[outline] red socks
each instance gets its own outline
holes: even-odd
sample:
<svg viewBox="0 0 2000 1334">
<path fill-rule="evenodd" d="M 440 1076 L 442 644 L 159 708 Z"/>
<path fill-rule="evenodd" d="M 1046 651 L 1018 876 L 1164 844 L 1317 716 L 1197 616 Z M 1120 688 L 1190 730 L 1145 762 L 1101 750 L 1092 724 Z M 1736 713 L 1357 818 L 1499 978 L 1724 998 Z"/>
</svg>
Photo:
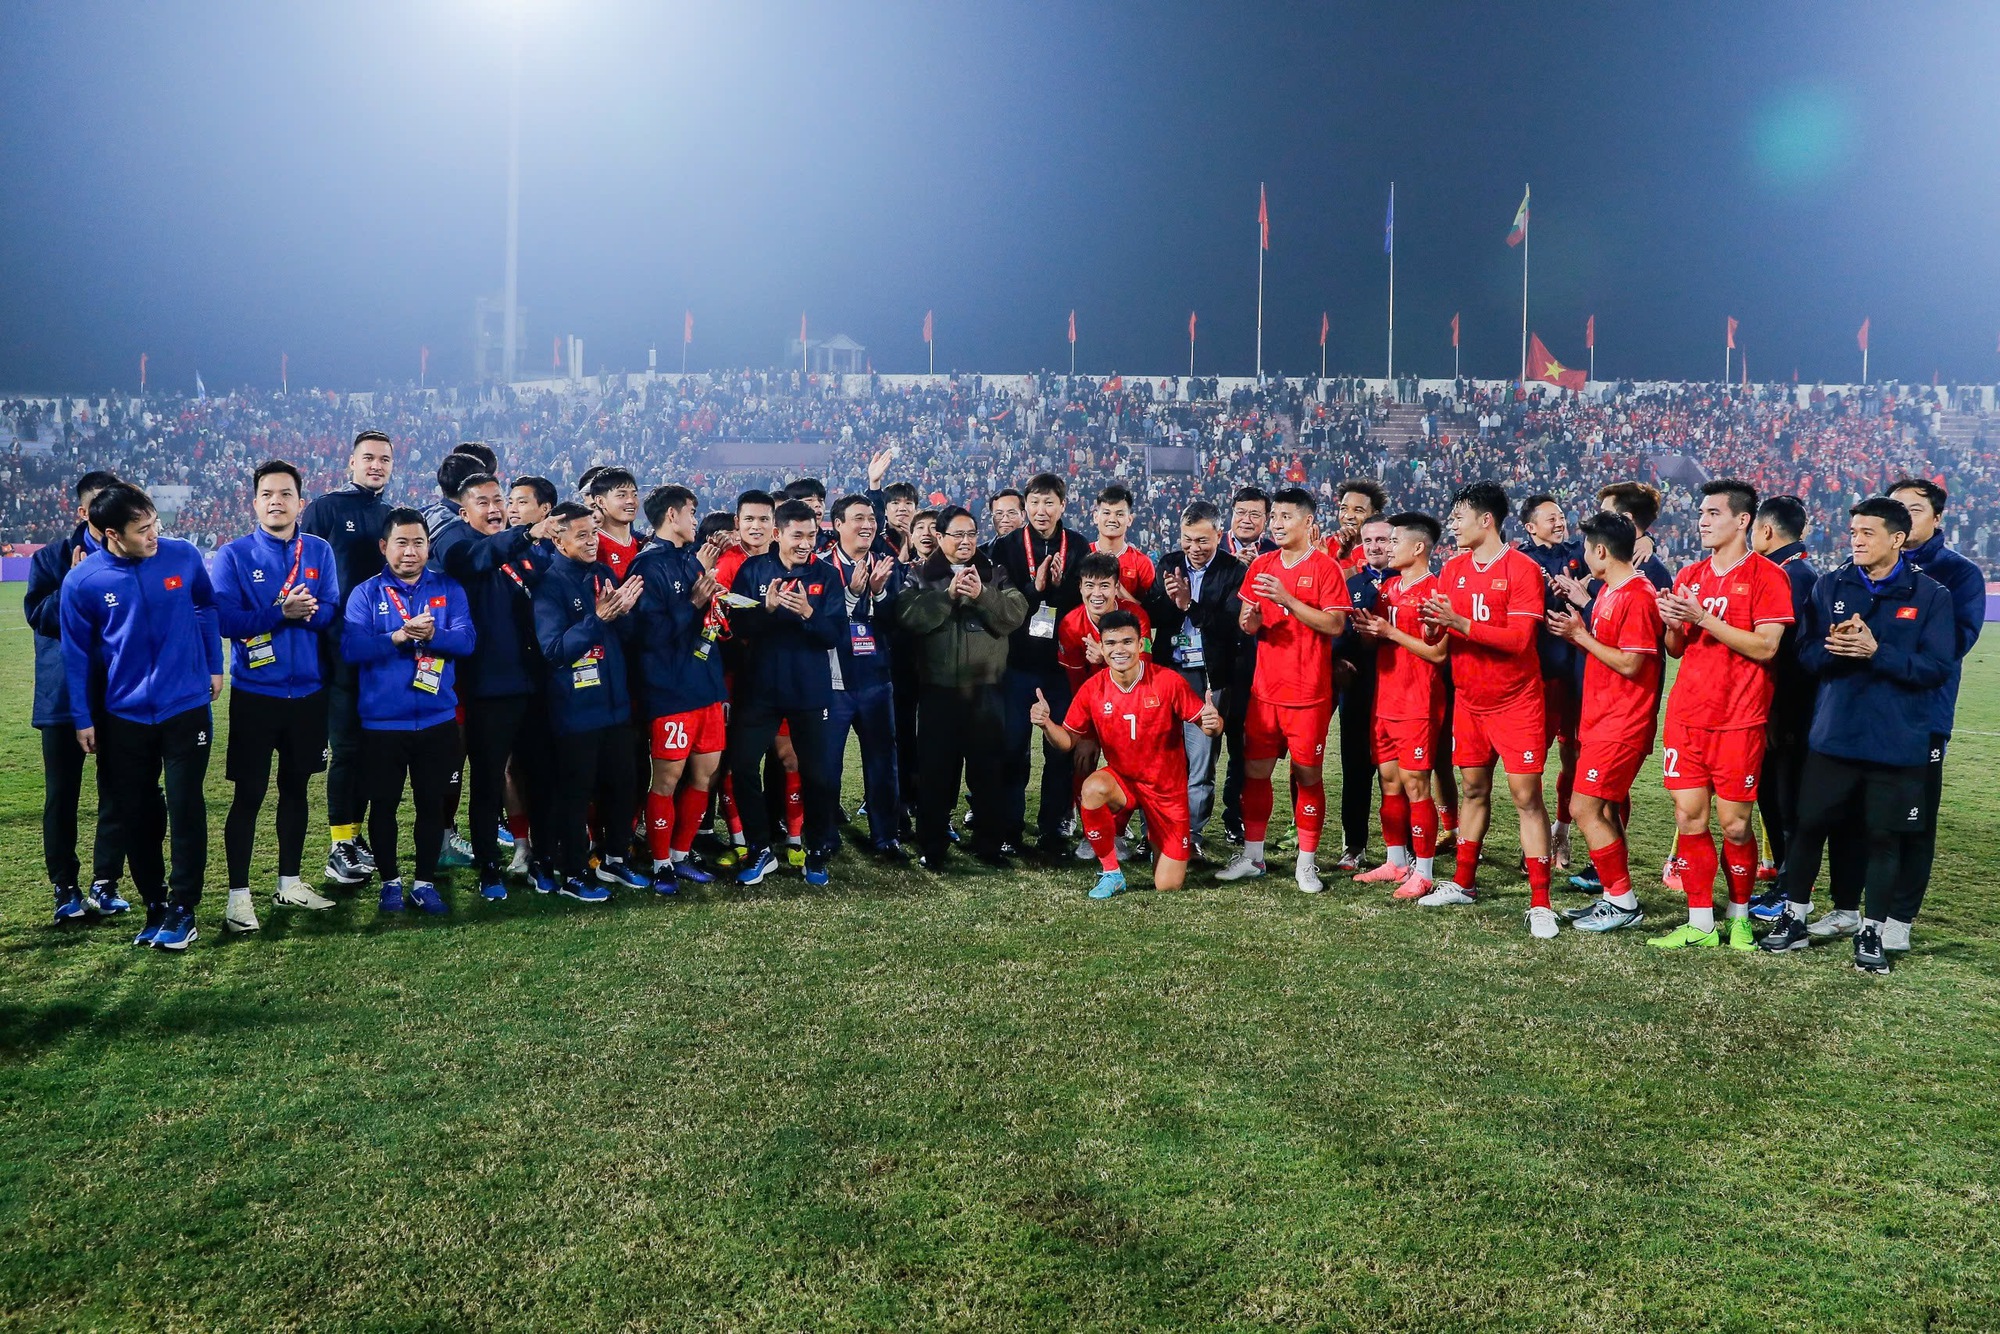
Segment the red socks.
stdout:
<svg viewBox="0 0 2000 1334">
<path fill-rule="evenodd" d="M 1748 904 L 1753 894 L 1757 864 L 1759 859 L 1757 842 L 1753 831 L 1748 841 L 1741 843 L 1724 840 L 1722 845 L 1723 861 L 1730 902 L 1736 905 Z"/>
<path fill-rule="evenodd" d="M 1246 842 L 1261 842 L 1265 840 L 1274 803 L 1274 790 L 1269 776 L 1260 779 L 1246 776 L 1243 798 L 1244 830 Z"/>
<path fill-rule="evenodd" d="M 1481 843 L 1460 839 L 1455 846 L 1455 866 L 1454 883 L 1468 894 L 1474 891 Z"/>
<path fill-rule="evenodd" d="M 1116 847 L 1113 813 L 1106 807 L 1083 807 L 1080 814 L 1084 836 L 1099 860 L 1101 868 L 1106 871 L 1115 871 L 1119 869 Z"/>
<path fill-rule="evenodd" d="M 1606 896 L 1621 896 L 1631 892 L 1628 846 L 1622 838 L 1605 847 L 1588 851 Z"/>
<path fill-rule="evenodd" d="M 1435 853 L 1438 814 L 1434 800 L 1426 799 L 1408 805 L 1408 823 L 1412 857 L 1420 859 L 1432 858 Z"/>
<path fill-rule="evenodd" d="M 1298 851 L 1306 855 L 1317 851 L 1325 818 L 1325 791 L 1323 786 L 1307 786 L 1295 784 L 1295 823 L 1298 833 Z"/>
<path fill-rule="evenodd" d="M 511 834 L 518 839 L 525 836 L 530 836 L 530 825 L 528 816 L 524 814 L 518 814 L 507 818 L 506 826 Z"/>
<path fill-rule="evenodd" d="M 1683 863 L 1679 876 L 1683 890 L 1687 893 L 1688 907 L 1692 909 L 1712 909 L 1714 885 L 1718 867 L 1718 856 L 1714 839 L 1707 833 L 1696 835 L 1680 834 L 1677 839 L 1676 850 Z M 1751 872 L 1754 877 L 1754 854 L 1751 859 Z"/>
<path fill-rule="evenodd" d="M 694 840 L 707 818 L 710 793 L 696 789 L 689 783 L 683 783 L 674 799 L 674 817 L 671 847 L 674 854 L 684 854 L 690 851 Z"/>
<path fill-rule="evenodd" d="M 801 777 L 797 771 L 788 771 L 784 776 L 785 812 L 784 820 L 788 839 L 799 839 L 802 835 L 804 818 Z"/>
<path fill-rule="evenodd" d="M 725 775 L 720 792 L 719 799 L 727 828 L 737 842 L 741 842 L 743 829 L 739 814 L 736 808 L 733 790 L 733 781 Z"/>
<path fill-rule="evenodd" d="M 1381 826 L 1386 847 L 1408 847 L 1411 836 L 1411 821 L 1412 807 L 1406 795 L 1399 791 L 1393 794 L 1386 794 L 1381 798 L 1380 811 Z"/>
<path fill-rule="evenodd" d="M 675 805 L 673 797 L 648 790 L 645 799 L 645 814 L 648 848 L 655 864 L 670 861 L 675 819 Z"/>
<path fill-rule="evenodd" d="M 1551 876 L 1551 858 L 1545 855 L 1540 857 L 1525 857 L 1527 876 L 1531 893 L 1531 907 L 1548 908 L 1552 906 L 1550 894 Z"/>
</svg>

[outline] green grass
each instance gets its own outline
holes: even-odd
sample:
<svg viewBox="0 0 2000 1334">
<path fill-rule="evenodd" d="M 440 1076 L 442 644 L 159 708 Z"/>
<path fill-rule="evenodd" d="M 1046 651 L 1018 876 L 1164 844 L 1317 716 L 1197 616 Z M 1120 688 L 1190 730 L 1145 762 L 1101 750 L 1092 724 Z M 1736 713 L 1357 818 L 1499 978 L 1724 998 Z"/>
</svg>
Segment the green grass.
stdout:
<svg viewBox="0 0 2000 1334">
<path fill-rule="evenodd" d="M 130 948 L 128 926 L 54 931 L 40 870 L 38 748 L 25 719 L 31 647 L 9 590 L 0 622 L 0 690 L 15 702 L 0 750 L 0 1327 L 681 1328 L 1181 1327 L 1377 1329 L 1992 1329 L 2000 1324 L 2000 913 L 1989 890 L 2000 810 L 1987 779 L 2000 756 L 2000 649 L 1974 655 L 1951 768 L 1936 882 L 1914 951 L 1888 980 L 1857 974 L 1844 947 L 1784 958 L 1644 950 L 1638 937 L 1529 939 L 1509 820 L 1491 840 L 1485 904 L 1434 915 L 1343 884 L 1310 900 L 1282 880 L 1087 903 L 1087 868 L 925 879 L 843 860 L 828 891 L 785 876 L 762 888 L 588 907 L 521 894 L 489 907 L 460 879 L 450 919 L 379 921 L 368 895 L 324 915 L 266 913 L 261 936 L 221 940 L 221 749 L 211 770 L 214 847 L 200 943 L 182 959 Z M 1653 867 L 1668 846 L 1668 806 L 1650 774 L 1642 787 L 1634 863 Z M 1656 885 L 1642 897 L 1669 924 L 1677 905 Z"/>
</svg>

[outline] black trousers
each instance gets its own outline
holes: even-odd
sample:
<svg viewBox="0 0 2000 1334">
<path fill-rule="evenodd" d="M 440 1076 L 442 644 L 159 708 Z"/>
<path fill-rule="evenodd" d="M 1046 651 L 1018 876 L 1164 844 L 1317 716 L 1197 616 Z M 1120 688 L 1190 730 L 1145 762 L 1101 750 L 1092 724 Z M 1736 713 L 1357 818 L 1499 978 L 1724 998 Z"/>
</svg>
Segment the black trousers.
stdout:
<svg viewBox="0 0 2000 1334">
<path fill-rule="evenodd" d="M 1072 693 L 1067 673 L 1059 666 L 1045 669 L 1007 668 L 1001 687 L 1004 710 L 1004 744 L 998 781 L 997 835 L 1020 844 L 1026 834 L 1026 791 L 1032 770 L 1032 743 L 1040 741 L 1043 759 L 1035 825 L 1037 841 L 1057 841 L 1074 803 L 1071 755 L 1058 750 L 1028 718 L 1038 690 L 1045 696 L 1053 716 L 1060 721 L 1067 712 Z M 983 822 L 987 809 L 974 798 L 972 804 Z"/>
<path fill-rule="evenodd" d="M 898 788 L 900 793 L 903 827 L 895 832 L 899 839 L 906 836 L 908 823 L 916 807 L 919 790 L 917 727 L 918 701 L 922 690 L 914 667 L 909 662 L 917 650 L 913 647 L 905 651 L 899 642 L 891 661 L 891 676 Z"/>
<path fill-rule="evenodd" d="M 1374 691 L 1357 684 L 1342 695 L 1339 704 L 1340 728 L 1339 755 L 1342 788 L 1340 802 L 1344 852 L 1359 853 L 1367 848 L 1375 803 L 1372 797 L 1379 788 L 1373 755 L 1372 730 Z"/>
<path fill-rule="evenodd" d="M 978 685 L 965 687 L 925 687 L 919 699 L 919 763 L 921 767 L 918 809 L 918 835 L 921 849 L 934 863 L 942 860 L 949 848 L 949 819 L 958 802 L 962 779 L 975 810 L 997 811 L 1004 763 L 1000 744 L 1006 709 L 1001 685 Z M 997 821 L 980 820 L 974 825 L 973 850 L 982 854 L 997 854 L 1004 835 Z M 1069 767 L 1060 766 L 1067 793 Z"/>
<path fill-rule="evenodd" d="M 1758 806 L 1765 828 L 1767 856 L 1773 865 L 1782 868 L 1794 837 L 1800 785 L 1807 749 L 1802 738 L 1768 741 L 1759 781 Z"/>
<path fill-rule="evenodd" d="M 329 756 L 327 784 L 328 821 L 330 825 L 360 824 L 368 814 L 369 786 L 362 754 L 363 735 L 358 706 L 358 679 L 353 666 L 337 659 L 330 668 L 322 655 L 322 679 L 327 681 Z"/>
<path fill-rule="evenodd" d="M 401 877 L 398 859 L 398 814 L 407 775 L 412 797 L 414 880 L 434 882 L 445 829 L 445 811 L 450 785 L 461 763 L 461 743 L 456 721 L 448 721 L 429 728 L 408 731 L 367 729 L 362 732 L 362 757 L 366 776 L 369 839 L 382 883 Z"/>
<path fill-rule="evenodd" d="M 632 780 L 633 729 L 627 724 L 558 736 L 554 739 L 554 846 L 549 850 L 551 862 L 569 879 L 586 877 L 591 844 L 588 825 L 593 799 L 599 828 L 603 831 L 605 856 L 613 858 L 624 857 L 638 798 Z"/>
<path fill-rule="evenodd" d="M 230 732 L 225 759 L 225 775 L 235 789 L 225 822 L 224 841 L 229 888 L 247 888 L 257 826 L 270 780 L 271 758 L 277 756 L 278 801 L 277 805 L 278 873 L 282 876 L 299 876 L 307 825 L 310 777 L 323 767 L 327 741 L 325 691 L 295 699 L 276 698 L 232 687 L 229 710 Z"/>
<path fill-rule="evenodd" d="M 837 806 L 839 794 L 839 770 L 829 763 L 827 708 L 796 708 L 759 700 L 748 700 L 732 705 L 726 763 L 731 777 L 737 811 L 748 847 L 754 851 L 772 846 L 773 828 L 782 829 L 766 800 L 764 759 L 775 743 L 780 723 L 787 724 L 798 765 L 804 809 L 803 843 L 808 851 L 825 852 L 833 848 L 837 838 Z"/>
<path fill-rule="evenodd" d="M 1247 773 L 1247 761 L 1245 757 L 1248 692 L 1247 685 L 1224 690 L 1221 709 L 1224 719 L 1223 739 L 1228 751 L 1228 764 L 1223 783 L 1222 803 L 1226 830 L 1240 835 L 1243 828 L 1243 795 Z"/>
<path fill-rule="evenodd" d="M 52 886 L 78 887 L 81 870 L 77 851 L 82 780 L 86 759 L 72 726 L 65 724 L 40 730 L 44 773 L 43 848 L 46 872 Z M 106 781 L 102 764 L 97 765 L 98 818 L 93 839 L 93 881 L 115 883 L 122 875 L 124 859 L 116 834 L 112 792 Z"/>
<path fill-rule="evenodd" d="M 475 866 L 484 874 L 498 874 L 502 868 L 496 834 L 503 814 L 508 766 L 512 760 L 515 779 L 528 805 L 531 837 L 553 840 L 556 823 L 551 803 L 553 788 L 553 738 L 540 697 L 528 695 L 467 700 L 465 734 L 469 774 L 468 819 Z"/>
<path fill-rule="evenodd" d="M 164 901 L 190 909 L 200 904 L 208 850 L 207 812 L 203 789 L 209 761 L 213 731 L 211 711 L 205 704 L 153 724 L 132 722 L 106 712 L 97 718 L 98 764 L 113 788 L 118 845 L 126 849 L 135 886 L 148 905 Z M 164 856 L 171 830 L 171 873 Z"/>
<path fill-rule="evenodd" d="M 1905 841 L 1895 904 L 1890 916 L 1907 923 L 1914 921 L 1921 909 L 1928 887 L 1936 850 L 1936 822 L 1941 803 L 1944 755 L 1950 734 L 1936 733 L 1931 736 L 1930 760 L 1924 767 L 1924 786 L 1921 807 L 1922 827 L 1909 834 Z"/>
<path fill-rule="evenodd" d="M 1834 876 L 1833 894 L 1836 909 L 1855 910 L 1865 891 L 1867 918 L 1884 920 L 1893 913 L 1906 840 L 1920 822 L 1925 766 L 1902 767 L 1866 764 L 1809 751 L 1802 770 L 1794 842 L 1779 879 L 1791 903 L 1809 903 L 1824 850 L 1836 828 L 1852 831 L 1852 839 L 1834 844 L 1835 859 L 1860 860 L 1861 875 Z"/>
</svg>

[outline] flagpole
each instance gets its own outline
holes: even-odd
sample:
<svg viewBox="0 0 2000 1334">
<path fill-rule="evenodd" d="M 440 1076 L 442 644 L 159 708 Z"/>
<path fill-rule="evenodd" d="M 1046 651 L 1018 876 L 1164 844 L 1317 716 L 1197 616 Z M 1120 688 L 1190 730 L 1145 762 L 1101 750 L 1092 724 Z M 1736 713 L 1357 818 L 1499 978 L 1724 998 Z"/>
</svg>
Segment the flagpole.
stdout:
<svg viewBox="0 0 2000 1334">
<path fill-rule="evenodd" d="M 1264 254 L 1265 250 L 1264 235 L 1265 224 L 1260 220 L 1260 226 L 1258 256 L 1258 282 L 1256 344 L 1256 376 L 1260 384 L 1262 379 L 1261 366 L 1261 330 L 1263 306 L 1264 278 Z M 1263 201 L 1263 185 L 1260 181 L 1260 209 Z"/>
<path fill-rule="evenodd" d="M 1523 222 L 1522 237 L 1523 271 L 1522 294 L 1522 326 L 1520 348 L 1520 380 L 1524 383 L 1526 379 L 1528 323 L 1528 256 L 1531 227 L 1531 214 Z M 1524 183 L 1524 203 L 1527 197 L 1528 187 Z"/>
<path fill-rule="evenodd" d="M 1388 301 L 1388 340 L 1387 379 L 1394 380 L 1394 296 L 1395 284 L 1393 216 L 1394 181 L 1392 181 L 1389 207 L 1391 220 L 1388 238 L 1389 268 Z"/>
<path fill-rule="evenodd" d="M 1862 350 L 1863 354 L 1863 380 L 1864 386 L 1868 381 L 1868 350 L 1865 346 Z"/>
</svg>

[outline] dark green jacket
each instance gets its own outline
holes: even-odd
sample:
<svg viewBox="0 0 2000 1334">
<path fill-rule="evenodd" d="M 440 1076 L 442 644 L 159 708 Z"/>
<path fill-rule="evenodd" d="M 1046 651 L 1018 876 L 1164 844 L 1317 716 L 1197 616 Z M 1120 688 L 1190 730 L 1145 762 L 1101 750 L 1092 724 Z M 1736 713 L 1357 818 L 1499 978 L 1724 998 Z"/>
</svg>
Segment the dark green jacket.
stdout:
<svg viewBox="0 0 2000 1334">
<path fill-rule="evenodd" d="M 1008 583 L 1006 574 L 983 553 L 975 557 L 974 566 L 984 586 L 977 599 L 955 599 L 948 591 L 952 578 L 951 564 L 939 553 L 914 571 L 897 604 L 897 619 L 913 638 L 918 678 L 924 686 L 960 687 L 998 684 L 1006 670 L 1010 634 L 1027 619 L 1028 609 L 1024 595 Z"/>
</svg>

